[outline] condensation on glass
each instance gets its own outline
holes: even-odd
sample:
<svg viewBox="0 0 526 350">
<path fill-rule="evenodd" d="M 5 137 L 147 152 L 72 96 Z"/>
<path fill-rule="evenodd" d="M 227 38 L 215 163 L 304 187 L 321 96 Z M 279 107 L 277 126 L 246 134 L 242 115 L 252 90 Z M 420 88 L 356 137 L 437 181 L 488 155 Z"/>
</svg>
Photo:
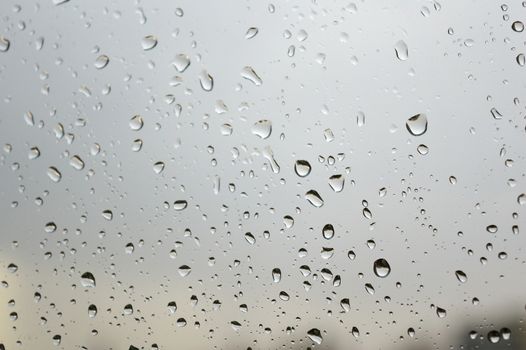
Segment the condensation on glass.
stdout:
<svg viewBox="0 0 526 350">
<path fill-rule="evenodd" d="M 0 3 L 0 349 L 448 349 L 526 349 L 526 266 L 526 114 L 525 33 L 526 1 L 324 1 L 157 1 L 5 0 Z"/>
</svg>

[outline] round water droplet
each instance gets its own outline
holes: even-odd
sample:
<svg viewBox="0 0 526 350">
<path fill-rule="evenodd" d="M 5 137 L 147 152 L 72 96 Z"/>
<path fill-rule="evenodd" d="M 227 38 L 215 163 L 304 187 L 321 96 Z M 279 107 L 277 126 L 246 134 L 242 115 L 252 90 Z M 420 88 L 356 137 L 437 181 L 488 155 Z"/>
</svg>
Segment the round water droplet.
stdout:
<svg viewBox="0 0 526 350">
<path fill-rule="evenodd" d="M 429 153 L 429 149 L 426 145 L 422 144 L 420 144 L 417 148 L 417 152 L 422 155 L 427 155 Z"/>
<path fill-rule="evenodd" d="M 512 29 L 516 32 L 522 32 L 524 29 L 524 24 L 520 21 L 514 21 L 512 24 Z"/>
<path fill-rule="evenodd" d="M 255 123 L 252 127 L 251 132 L 255 135 L 263 139 L 264 139 L 268 138 L 271 134 L 272 130 L 272 122 L 269 120 L 263 119 L 265 120 L 260 120 Z"/>
<path fill-rule="evenodd" d="M 136 131 L 140 130 L 143 127 L 144 123 L 142 116 L 138 115 L 136 115 L 132 117 L 129 122 L 129 126 L 131 130 Z"/>
<path fill-rule="evenodd" d="M 311 166 L 309 162 L 305 160 L 297 160 L 294 167 L 296 174 L 301 177 L 305 177 L 309 175 L 311 171 Z"/>
<path fill-rule="evenodd" d="M 157 38 L 153 35 L 146 35 L 141 41 L 141 45 L 143 50 L 148 51 L 146 50 L 150 50 L 156 47 L 158 42 Z"/>
<path fill-rule="evenodd" d="M 489 332 L 488 331 L 487 338 L 490 343 L 491 343 L 495 344 L 499 342 L 501 338 L 499 331 L 493 330 Z"/>
<path fill-rule="evenodd" d="M 426 115 L 424 114 L 418 114 L 409 118 L 406 123 L 406 127 L 409 132 L 414 136 L 420 136 L 424 134 L 427 130 L 428 125 L 428 121 Z"/>
<path fill-rule="evenodd" d="M 47 171 L 47 174 L 50 179 L 54 182 L 58 182 L 60 181 L 62 176 L 58 169 L 54 167 L 49 167 Z"/>
<path fill-rule="evenodd" d="M 404 61 L 408 59 L 408 46 L 402 39 L 395 44 L 395 52 L 396 56 L 399 60 Z"/>
<path fill-rule="evenodd" d="M 95 68 L 97 69 L 101 69 L 105 68 L 108 64 L 110 60 L 108 56 L 106 55 L 101 55 L 99 56 L 98 56 L 94 63 Z"/>
<path fill-rule="evenodd" d="M 319 208 L 319 207 L 323 206 L 324 202 L 320 195 L 319 195 L 317 191 L 313 190 L 308 190 L 310 191 L 306 192 L 305 197 L 308 202 L 315 207 Z"/>
<path fill-rule="evenodd" d="M 498 231 L 498 227 L 495 225 L 488 225 L 486 228 L 487 232 L 492 233 L 496 233 Z"/>
<path fill-rule="evenodd" d="M 391 268 L 387 260 L 382 258 L 380 258 L 375 261 L 373 265 L 373 270 L 376 276 L 383 278 L 387 277 L 390 273 L 391 272 Z"/>
</svg>

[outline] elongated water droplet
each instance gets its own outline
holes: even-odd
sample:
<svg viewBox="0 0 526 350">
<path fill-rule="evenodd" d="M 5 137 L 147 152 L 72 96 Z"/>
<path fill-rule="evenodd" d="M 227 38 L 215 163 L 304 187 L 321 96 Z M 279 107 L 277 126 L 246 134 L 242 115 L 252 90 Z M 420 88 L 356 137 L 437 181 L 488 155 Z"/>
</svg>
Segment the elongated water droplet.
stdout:
<svg viewBox="0 0 526 350">
<path fill-rule="evenodd" d="M 333 225 L 329 224 L 327 224 L 323 227 L 322 231 L 322 234 L 324 238 L 328 240 L 333 238 L 335 232 L 334 229 Z"/>
<path fill-rule="evenodd" d="M 241 75 L 243 78 L 248 80 L 257 86 L 263 85 L 262 84 L 262 80 L 254 70 L 251 66 L 245 66 L 241 72 Z"/>
<path fill-rule="evenodd" d="M 308 202 L 315 207 L 319 208 L 319 207 L 323 206 L 324 202 L 320 195 L 319 195 L 317 191 L 313 190 L 308 190 L 310 191 L 306 192 L 305 197 Z"/>
<path fill-rule="evenodd" d="M 517 203 L 520 205 L 526 205 L 526 193 L 524 193 L 520 194 L 517 198 Z"/>
<path fill-rule="evenodd" d="M 200 73 L 199 78 L 199 80 L 201 88 L 206 91 L 212 91 L 212 90 L 214 86 L 214 81 L 213 77 L 206 71 L 204 70 Z"/>
<path fill-rule="evenodd" d="M 71 156 L 69 164 L 75 169 L 79 171 L 83 169 L 85 165 L 83 161 L 78 155 Z"/>
<path fill-rule="evenodd" d="M 456 277 L 457 278 L 459 282 L 463 283 L 467 282 L 467 276 L 463 271 L 459 270 L 458 269 L 455 273 Z"/>
<path fill-rule="evenodd" d="M 173 205 L 173 208 L 177 211 L 181 211 L 185 209 L 186 209 L 187 205 L 187 201 L 185 200 L 176 200 Z"/>
<path fill-rule="evenodd" d="M 10 46 L 10 41 L 6 38 L 2 36 L 0 36 L 0 52 L 7 52 L 9 50 Z"/>
<path fill-rule="evenodd" d="M 272 270 L 272 274 L 273 282 L 278 283 L 281 281 L 281 270 L 279 268 L 275 268 Z"/>
<path fill-rule="evenodd" d="M 396 56 L 399 60 L 404 61 L 408 59 L 408 47 L 406 43 L 402 40 L 401 40 L 397 42 L 394 47 Z"/>
<path fill-rule="evenodd" d="M 251 39 L 257 35 L 258 33 L 258 28 L 254 27 L 249 27 L 245 34 L 245 39 Z"/>
<path fill-rule="evenodd" d="M 47 174 L 50 179 L 54 182 L 58 182 L 60 181 L 62 176 L 58 169 L 54 167 L 49 167 L 47 171 Z"/>
</svg>

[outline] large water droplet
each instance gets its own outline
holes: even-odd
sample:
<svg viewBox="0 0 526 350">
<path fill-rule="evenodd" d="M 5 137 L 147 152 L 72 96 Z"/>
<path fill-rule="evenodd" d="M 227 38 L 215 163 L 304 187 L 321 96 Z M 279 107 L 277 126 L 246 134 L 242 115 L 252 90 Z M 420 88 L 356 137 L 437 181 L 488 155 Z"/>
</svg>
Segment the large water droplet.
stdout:
<svg viewBox="0 0 526 350">
<path fill-rule="evenodd" d="M 131 130 L 136 131 L 140 130 L 143 127 L 144 123 L 142 116 L 138 115 L 136 115 L 132 117 L 129 122 L 129 126 Z"/>
<path fill-rule="evenodd" d="M 62 176 L 58 169 L 52 166 L 48 168 L 47 173 L 48 177 L 54 182 L 58 182 L 60 181 Z"/>
<path fill-rule="evenodd" d="M 214 81 L 213 77 L 206 71 L 204 69 L 200 74 L 199 76 L 199 80 L 201 88 L 206 91 L 208 91 L 208 92 L 212 90 L 214 86 Z"/>
<path fill-rule="evenodd" d="M 305 160 L 297 160 L 294 167 L 296 174 L 301 177 L 305 177 L 309 175 L 311 171 L 311 166 L 309 162 Z"/>
<path fill-rule="evenodd" d="M 110 60 L 108 56 L 106 55 L 101 55 L 99 56 L 98 56 L 94 63 L 95 68 L 97 69 L 101 69 L 105 68 L 108 64 Z"/>
<path fill-rule="evenodd" d="M 424 114 L 418 114 L 409 118 L 406 123 L 406 127 L 409 132 L 414 136 L 419 136 L 424 134 L 427 130 L 428 125 L 428 121 L 426 115 Z"/>
<path fill-rule="evenodd" d="M 84 287 L 88 288 L 92 288 L 96 286 L 96 283 L 95 278 L 91 272 L 86 272 L 81 275 L 81 285 Z"/>
<path fill-rule="evenodd" d="M 320 195 L 319 195 L 317 191 L 313 190 L 308 190 L 310 191 L 306 192 L 305 197 L 308 202 L 315 207 L 319 208 L 319 207 L 323 206 L 324 202 Z"/>
<path fill-rule="evenodd" d="M 459 270 L 457 270 L 456 272 L 455 270 L 455 275 L 459 282 L 463 283 L 467 282 L 467 276 L 463 271 Z"/>
<path fill-rule="evenodd" d="M 380 258 L 375 261 L 373 265 L 373 270 L 376 276 L 383 278 L 387 277 L 390 274 L 391 268 L 387 260 L 382 258 Z"/>
<path fill-rule="evenodd" d="M 313 328 L 307 332 L 307 334 L 310 339 L 310 340 L 319 345 L 322 343 L 323 339 L 323 338 L 320 331 L 316 328 Z"/>
<path fill-rule="evenodd" d="M 173 62 L 173 64 L 177 71 L 181 73 L 185 71 L 190 65 L 191 62 L 188 56 L 184 54 L 178 54 L 175 58 Z"/>
<path fill-rule="evenodd" d="M 248 80 L 257 86 L 259 86 L 262 84 L 262 80 L 261 79 L 257 74 L 252 67 L 248 66 L 245 66 L 241 72 L 241 76 L 246 79 Z"/>
<path fill-rule="evenodd" d="M 322 234 L 325 239 L 329 240 L 329 239 L 333 238 L 335 232 L 332 224 L 327 224 L 323 227 L 322 232 Z"/>
<path fill-rule="evenodd" d="M 10 46 L 10 41 L 6 38 L 2 36 L 0 36 L 0 52 L 7 52 L 9 50 Z"/>
</svg>

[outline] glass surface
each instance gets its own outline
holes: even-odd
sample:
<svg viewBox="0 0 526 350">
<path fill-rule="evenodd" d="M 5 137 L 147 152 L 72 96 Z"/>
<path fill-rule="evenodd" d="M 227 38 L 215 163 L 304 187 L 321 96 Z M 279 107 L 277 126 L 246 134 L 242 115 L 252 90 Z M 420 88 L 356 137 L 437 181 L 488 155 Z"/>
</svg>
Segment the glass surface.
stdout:
<svg viewBox="0 0 526 350">
<path fill-rule="evenodd" d="M 526 104 L 525 43 L 526 2 L 481 0 L 415 1 L 362 0 L 260 1 L 1 0 L 0 11 L 0 349 L 411 349 L 526 349 L 526 255 Z"/>
</svg>

